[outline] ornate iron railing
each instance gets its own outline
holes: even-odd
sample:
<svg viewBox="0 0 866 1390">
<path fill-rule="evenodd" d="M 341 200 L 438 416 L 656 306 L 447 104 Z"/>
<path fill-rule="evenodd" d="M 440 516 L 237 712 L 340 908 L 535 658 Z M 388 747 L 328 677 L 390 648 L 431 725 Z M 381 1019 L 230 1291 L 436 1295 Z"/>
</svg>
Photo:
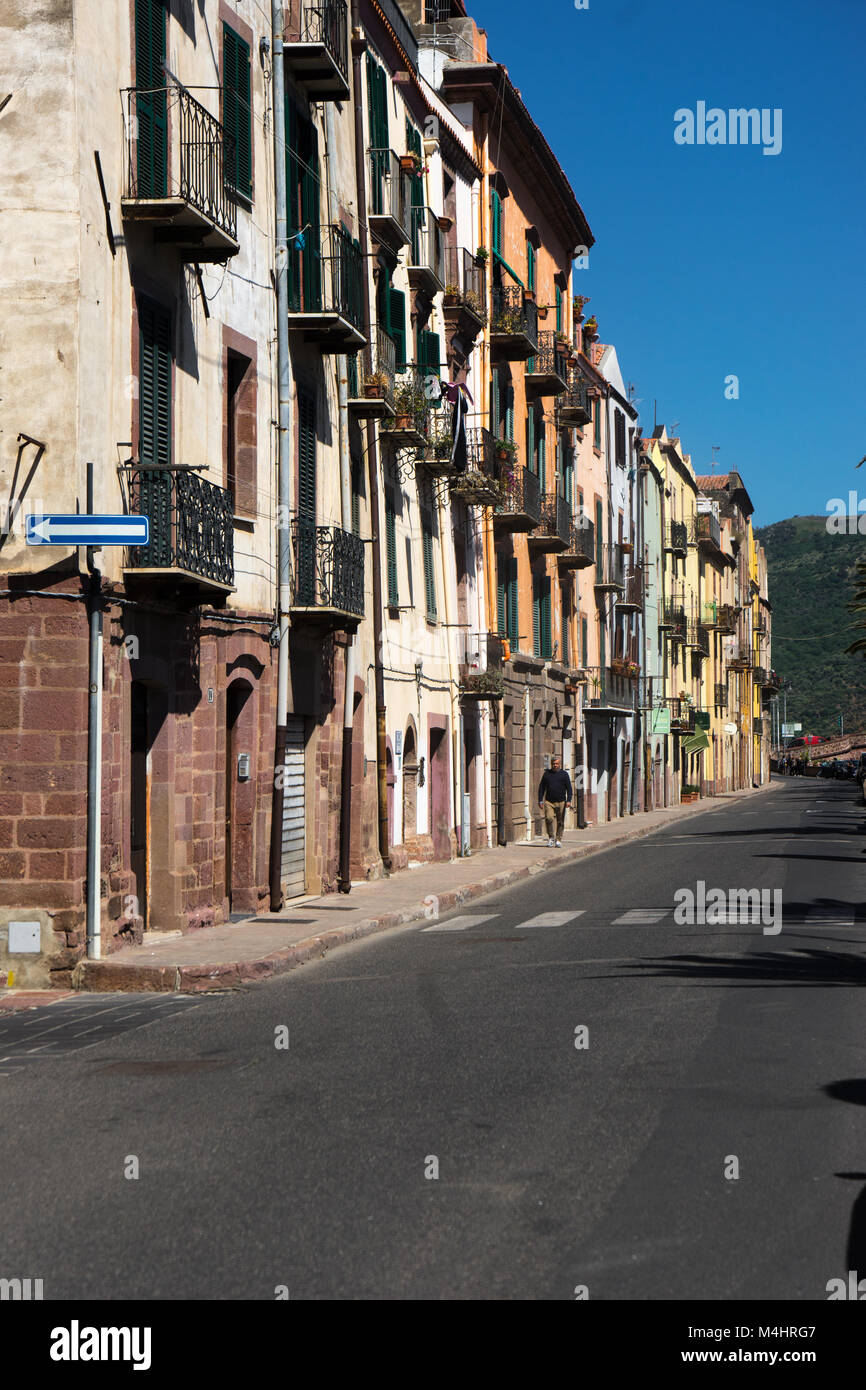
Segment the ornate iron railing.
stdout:
<svg viewBox="0 0 866 1390">
<path fill-rule="evenodd" d="M 233 555 L 233 505 L 231 493 L 194 473 L 142 468 L 130 474 L 130 512 L 150 518 L 150 541 L 147 547 L 129 547 L 127 563 L 129 568 L 152 569 L 179 569 L 229 587 L 234 583 Z"/>
<path fill-rule="evenodd" d="M 490 328 L 491 334 L 509 337 L 524 337 L 536 352 L 538 345 L 537 306 L 534 301 L 525 300 L 523 288 L 516 286 L 494 286 L 492 293 L 492 312 Z"/>
<path fill-rule="evenodd" d="M 538 347 L 536 353 L 527 360 L 525 370 L 528 377 L 557 377 L 566 385 L 568 378 L 568 360 L 554 330 L 538 330 Z"/>
<path fill-rule="evenodd" d="M 371 196 L 369 210 L 371 216 L 392 218 L 399 226 L 407 237 L 410 235 L 406 177 L 402 171 L 398 156 L 391 149 L 371 148 L 369 152 L 371 173 Z"/>
<path fill-rule="evenodd" d="M 722 604 L 718 606 L 717 622 L 718 626 L 723 632 L 732 633 L 736 631 L 738 615 L 738 611 L 735 606 Z"/>
<path fill-rule="evenodd" d="M 496 507 L 496 514 L 522 514 L 534 519 L 537 524 L 541 518 L 541 498 L 539 480 L 537 476 L 524 466 L 516 469 L 507 487 L 506 495 Z"/>
<path fill-rule="evenodd" d="M 348 388 L 350 399 L 380 397 L 393 406 L 395 382 L 396 346 L 393 340 L 382 328 L 376 328 L 375 333 L 375 344 L 370 344 L 359 353 L 349 355 L 347 359 Z"/>
<path fill-rule="evenodd" d="M 307 518 L 297 517 L 292 521 L 293 569 L 293 607 L 328 608 L 362 617 L 364 613 L 364 546 L 361 538 L 336 526 L 320 526 Z"/>
<path fill-rule="evenodd" d="M 624 590 L 620 602 L 625 606 L 640 608 L 643 602 L 644 584 L 644 574 L 642 566 L 634 566 L 625 573 Z"/>
<path fill-rule="evenodd" d="M 423 206 L 411 206 L 410 211 L 410 242 L 408 271 L 421 270 L 430 274 L 440 285 L 444 285 L 445 268 L 444 263 L 444 236 L 437 217 L 430 209 Z"/>
<path fill-rule="evenodd" d="M 685 642 L 688 624 L 686 611 L 681 600 L 669 600 L 664 603 L 663 618 L 663 624 L 668 630 L 669 640 Z"/>
<path fill-rule="evenodd" d="M 727 683 L 715 683 L 714 692 L 714 702 L 716 707 L 721 711 L 726 711 L 728 702 L 728 690 Z"/>
<path fill-rule="evenodd" d="M 455 474 L 451 479 L 450 486 L 451 494 L 460 498 L 469 505 L 495 505 L 507 496 L 508 482 L 504 469 L 495 456 L 495 439 L 488 430 L 481 428 L 471 428 L 466 431 L 466 469 Z"/>
<path fill-rule="evenodd" d="M 751 650 L 747 644 L 734 645 L 727 659 L 727 665 L 729 669 L 741 671 L 751 670 L 753 663 L 753 655 Z"/>
<path fill-rule="evenodd" d="M 315 0 L 315 4 L 307 0 L 292 0 L 288 8 L 286 37 L 288 41 L 324 45 L 344 78 L 348 81 L 347 0 Z"/>
<path fill-rule="evenodd" d="M 320 232 L 308 231 L 303 248 L 295 246 L 290 250 L 289 279 L 289 310 L 294 313 L 338 313 L 360 331 L 363 326 L 363 259 L 359 247 L 342 226 L 324 227 Z"/>
<path fill-rule="evenodd" d="M 466 306 L 476 318 L 483 323 L 487 321 L 486 296 L 486 280 L 484 267 L 477 264 L 475 258 L 466 249 L 449 246 L 445 246 L 445 308 L 449 308 L 449 303 L 457 302 Z"/>
<path fill-rule="evenodd" d="M 545 494 L 541 499 L 541 515 L 539 524 L 532 535 L 540 539 L 544 537 L 558 538 L 566 548 L 572 539 L 573 520 L 570 506 L 565 499 L 557 494 Z"/>
<path fill-rule="evenodd" d="M 594 583 L 598 586 L 614 586 L 624 588 L 624 571 L 622 554 L 618 546 L 603 545 L 600 547 L 596 546 L 596 571 Z"/>
<path fill-rule="evenodd" d="M 556 402 L 556 411 L 562 424 L 589 425 L 592 421 L 592 401 L 589 384 L 579 372 L 573 371 L 569 374 L 567 391 L 558 396 Z"/>
<path fill-rule="evenodd" d="M 581 557 L 593 564 L 595 560 L 595 538 L 594 523 L 587 519 L 581 523 L 576 520 L 572 526 L 568 547 L 567 554 Z"/>
<path fill-rule="evenodd" d="M 133 88 L 123 90 L 126 131 L 126 176 L 124 198 L 133 201 L 156 201 L 179 197 L 232 239 L 236 237 L 237 207 L 228 183 L 228 174 L 235 166 L 235 142 L 216 118 L 180 84 L 149 90 Z"/>
<path fill-rule="evenodd" d="M 672 521 L 668 523 L 665 548 L 672 552 L 685 554 L 688 548 L 688 528 L 685 522 Z"/>
</svg>

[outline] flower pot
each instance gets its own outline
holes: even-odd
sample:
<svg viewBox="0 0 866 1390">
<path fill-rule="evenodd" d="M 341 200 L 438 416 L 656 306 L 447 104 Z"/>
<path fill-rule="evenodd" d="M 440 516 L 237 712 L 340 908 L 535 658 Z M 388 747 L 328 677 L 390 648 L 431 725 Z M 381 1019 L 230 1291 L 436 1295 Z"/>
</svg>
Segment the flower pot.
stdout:
<svg viewBox="0 0 866 1390">
<path fill-rule="evenodd" d="M 401 171 L 407 173 L 413 173 L 417 172 L 417 167 L 416 162 L 412 156 L 399 156 L 399 162 Z"/>
<path fill-rule="evenodd" d="M 381 399 L 384 394 L 384 387 L 378 384 L 367 384 L 364 393 L 366 398 L 373 399 Z"/>
<path fill-rule="evenodd" d="M 398 414 L 395 419 L 393 428 L 396 430 L 410 430 L 412 423 L 412 417 L 407 414 Z"/>
</svg>

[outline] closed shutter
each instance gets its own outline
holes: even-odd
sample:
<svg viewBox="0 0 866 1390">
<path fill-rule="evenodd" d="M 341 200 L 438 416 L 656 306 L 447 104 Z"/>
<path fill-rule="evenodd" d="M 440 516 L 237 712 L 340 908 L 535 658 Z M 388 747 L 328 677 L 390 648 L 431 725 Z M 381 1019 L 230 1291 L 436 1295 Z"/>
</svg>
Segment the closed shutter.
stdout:
<svg viewBox="0 0 866 1390">
<path fill-rule="evenodd" d="M 298 514 L 307 520 L 316 522 L 316 511 L 317 470 L 316 463 L 316 409 L 315 398 L 299 390 L 298 397 L 299 440 L 298 507 Z"/>
<path fill-rule="evenodd" d="M 517 557 L 508 557 L 508 593 L 507 597 L 508 607 L 507 621 L 508 625 L 508 637 L 513 650 L 519 649 L 519 602 L 518 579 L 518 564 Z"/>
<path fill-rule="evenodd" d="M 252 137 L 250 47 L 230 26 L 223 24 L 223 123 L 226 134 L 232 138 L 227 145 L 224 167 L 226 184 L 247 199 L 252 199 Z"/>
<path fill-rule="evenodd" d="M 369 52 L 367 58 L 368 112 L 370 131 L 370 148 L 380 150 L 389 149 L 389 136 L 386 81 L 384 71 Z"/>
<path fill-rule="evenodd" d="M 586 668 L 588 655 L 588 629 L 587 618 L 581 619 L 581 657 L 582 665 Z"/>
<path fill-rule="evenodd" d="M 491 378 L 491 432 L 499 439 L 502 421 L 501 412 L 501 380 L 499 370 L 494 368 Z"/>
<path fill-rule="evenodd" d="M 603 563 L 603 506 L 600 501 L 596 501 L 595 508 L 595 532 L 596 566 L 599 572 L 597 579 L 600 575 Z"/>
<path fill-rule="evenodd" d="M 536 272 L 536 258 L 535 249 L 531 241 L 527 241 L 527 289 L 534 292 L 535 288 Z"/>
<path fill-rule="evenodd" d="M 406 302 L 404 293 L 391 287 L 388 292 L 388 299 L 390 315 L 390 325 L 388 330 L 396 345 L 396 368 L 398 372 L 405 370 L 407 362 Z"/>
<path fill-rule="evenodd" d="M 557 284 L 555 293 L 556 313 L 556 332 L 563 332 L 563 296 L 561 287 Z"/>
<path fill-rule="evenodd" d="M 435 621 L 437 617 L 437 607 L 434 562 L 433 536 L 429 518 L 422 514 L 422 543 L 426 609 L 426 614 L 428 621 Z"/>
<path fill-rule="evenodd" d="M 357 456 L 353 456 L 351 462 L 351 518 L 352 530 L 355 535 L 360 535 L 360 513 L 362 489 L 362 468 L 361 461 Z"/>
<path fill-rule="evenodd" d="M 527 465 L 532 472 L 537 472 L 536 446 L 535 431 L 535 418 L 534 411 L 530 408 L 526 418 L 526 451 Z"/>
<path fill-rule="evenodd" d="M 393 496 L 390 489 L 385 490 L 385 518 L 388 607 L 395 608 L 399 606 L 399 596 L 397 566 L 396 528 L 396 517 Z"/>
<path fill-rule="evenodd" d="M 538 452 L 538 474 L 540 482 L 540 486 L 542 494 L 546 491 L 546 428 L 543 417 L 537 422 L 538 440 L 537 446 Z"/>
<path fill-rule="evenodd" d="M 499 194 L 494 188 L 491 192 L 491 228 L 492 248 L 494 256 L 502 254 L 502 202 Z"/>
<path fill-rule="evenodd" d="M 506 393 L 505 428 L 505 438 L 513 443 L 514 440 L 514 421 L 515 417 L 514 396 L 514 389 L 513 384 L 509 382 Z"/>
<path fill-rule="evenodd" d="M 548 575 L 541 573 L 534 575 L 533 592 L 533 625 L 534 655 L 549 660 L 551 656 L 552 647 L 551 636 L 551 581 Z"/>
<path fill-rule="evenodd" d="M 497 590 L 497 633 L 502 637 L 508 637 L 507 618 L 507 557 L 498 554 L 496 564 Z"/>
<path fill-rule="evenodd" d="M 287 720 L 284 762 L 282 834 L 281 843 L 281 882 L 285 897 L 296 897 L 305 892 L 305 796 L 304 773 L 304 720 L 290 715 Z"/>
<path fill-rule="evenodd" d="M 601 410 L 602 404 L 601 399 L 596 398 L 593 403 L 594 447 L 601 448 Z"/>
<path fill-rule="evenodd" d="M 420 364 L 422 371 L 425 375 L 433 375 L 438 379 L 441 373 L 441 345 L 439 333 L 423 330 L 420 336 L 419 347 Z"/>
<path fill-rule="evenodd" d="M 136 150 L 136 193 L 139 198 L 161 198 L 167 195 L 167 101 L 164 65 L 166 56 L 166 13 L 165 0 L 135 0 L 135 111 L 137 131 Z"/>
<path fill-rule="evenodd" d="M 561 597 L 561 659 L 564 664 L 570 664 L 570 632 L 571 610 L 569 594 L 563 589 Z"/>
<path fill-rule="evenodd" d="M 172 353 L 170 316 L 163 310 L 147 301 L 139 301 L 140 353 L 139 411 L 140 427 L 139 458 L 143 464 L 163 468 L 170 467 L 172 459 Z"/>
</svg>

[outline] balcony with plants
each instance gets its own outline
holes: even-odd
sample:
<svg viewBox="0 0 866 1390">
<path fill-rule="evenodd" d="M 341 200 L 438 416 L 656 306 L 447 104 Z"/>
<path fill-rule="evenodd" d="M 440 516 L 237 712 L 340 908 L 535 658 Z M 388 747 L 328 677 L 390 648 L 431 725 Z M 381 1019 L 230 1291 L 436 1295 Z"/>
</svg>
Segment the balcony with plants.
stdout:
<svg viewBox="0 0 866 1390">
<path fill-rule="evenodd" d="M 459 657 L 458 666 L 459 690 L 461 698 L 468 701 L 498 701 L 504 697 L 504 641 L 500 635 L 489 633 L 474 633 L 460 632 L 459 637 Z"/>
<path fill-rule="evenodd" d="M 357 354 L 349 356 L 347 360 L 348 382 L 348 408 L 357 418 L 388 419 L 394 417 L 395 373 L 396 346 L 393 340 L 383 329 L 377 327 L 375 337 L 375 348 L 367 347 Z"/>
<path fill-rule="evenodd" d="M 371 148 L 369 152 L 370 170 L 370 195 L 368 207 L 368 223 L 371 235 L 375 241 L 389 249 L 395 255 L 410 243 L 410 176 L 403 168 L 400 157 L 391 149 Z"/>
<path fill-rule="evenodd" d="M 380 439 L 389 441 L 393 446 L 403 448 L 426 448 L 431 435 L 431 403 L 426 394 L 425 374 L 413 367 L 409 367 L 396 375 L 393 402 L 394 417 L 383 419 L 380 425 Z M 445 441 L 443 437 L 437 440 L 437 447 L 445 457 Z M 438 432 L 442 435 L 443 425 Z"/>
<path fill-rule="evenodd" d="M 559 424 L 564 427 L 573 426 L 583 427 L 592 423 L 593 415 L 593 404 L 592 389 L 584 376 L 577 370 L 572 368 L 569 373 L 565 392 L 558 396 L 556 402 L 556 411 Z"/>
<path fill-rule="evenodd" d="M 529 298 L 520 285 L 508 286 L 494 286 L 492 293 L 492 309 L 490 327 L 491 350 L 494 356 L 510 360 L 527 360 L 538 352 L 538 310 L 534 299 Z"/>
<path fill-rule="evenodd" d="M 451 498 L 458 498 L 468 505 L 496 506 L 506 498 L 512 479 L 510 465 L 497 459 L 496 442 L 490 432 L 483 428 L 471 427 L 466 430 L 466 469 L 452 475 L 450 485 Z"/>
<path fill-rule="evenodd" d="M 493 518 L 495 532 L 530 532 L 541 521 L 541 494 L 538 476 L 520 463 L 515 447 L 512 443 L 497 440 L 495 447 L 499 462 L 509 469 L 509 479 L 505 496 L 495 506 Z"/>
<path fill-rule="evenodd" d="M 704 553 L 720 555 L 722 553 L 721 528 L 718 517 L 712 512 L 698 512 L 693 519 L 693 527 L 692 536 L 694 541 Z"/>
<path fill-rule="evenodd" d="M 289 251 L 289 331 L 302 335 L 305 341 L 316 343 L 326 353 L 352 353 L 367 344 L 363 328 L 363 285 L 364 265 L 360 249 L 341 225 L 307 231 L 303 245 L 294 245 Z"/>
<path fill-rule="evenodd" d="M 134 88 L 121 92 L 126 132 L 125 169 L 120 211 L 124 219 L 151 227 L 155 243 L 172 246 L 183 261 L 200 263 L 223 262 L 238 253 L 236 182 L 236 141 L 213 114 L 183 86 L 177 84 L 149 90 Z M 215 88 L 214 100 L 221 100 L 221 88 Z"/>
<path fill-rule="evenodd" d="M 450 333 L 459 333 L 464 339 L 471 341 L 481 332 L 487 321 L 486 294 L 486 268 L 465 248 L 445 246 L 445 288 L 443 310 L 445 321 Z"/>
<path fill-rule="evenodd" d="M 348 12 L 346 0 L 290 0 L 284 7 L 286 25 L 283 46 L 286 68 L 311 101 L 347 101 L 350 94 L 348 70 Z"/>
</svg>

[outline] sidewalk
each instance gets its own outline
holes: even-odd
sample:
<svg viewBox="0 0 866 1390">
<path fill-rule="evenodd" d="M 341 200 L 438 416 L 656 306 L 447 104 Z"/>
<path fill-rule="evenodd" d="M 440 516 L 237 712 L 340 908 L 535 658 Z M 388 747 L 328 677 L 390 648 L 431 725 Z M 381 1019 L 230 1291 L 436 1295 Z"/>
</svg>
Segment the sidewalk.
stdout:
<svg viewBox="0 0 866 1390">
<path fill-rule="evenodd" d="M 583 831 L 566 831 L 562 849 L 550 849 L 542 840 L 475 852 L 470 857 L 402 871 L 390 878 L 357 885 L 348 896 L 334 894 L 292 902 L 282 911 L 122 949 L 99 961 L 81 961 L 73 974 L 76 989 L 91 991 L 177 991 L 188 993 L 229 989 L 288 971 L 338 946 L 384 930 L 431 918 L 533 875 L 609 849 L 725 804 L 768 791 L 776 782 L 767 787 L 723 795 L 681 807 L 640 814 Z"/>
</svg>

